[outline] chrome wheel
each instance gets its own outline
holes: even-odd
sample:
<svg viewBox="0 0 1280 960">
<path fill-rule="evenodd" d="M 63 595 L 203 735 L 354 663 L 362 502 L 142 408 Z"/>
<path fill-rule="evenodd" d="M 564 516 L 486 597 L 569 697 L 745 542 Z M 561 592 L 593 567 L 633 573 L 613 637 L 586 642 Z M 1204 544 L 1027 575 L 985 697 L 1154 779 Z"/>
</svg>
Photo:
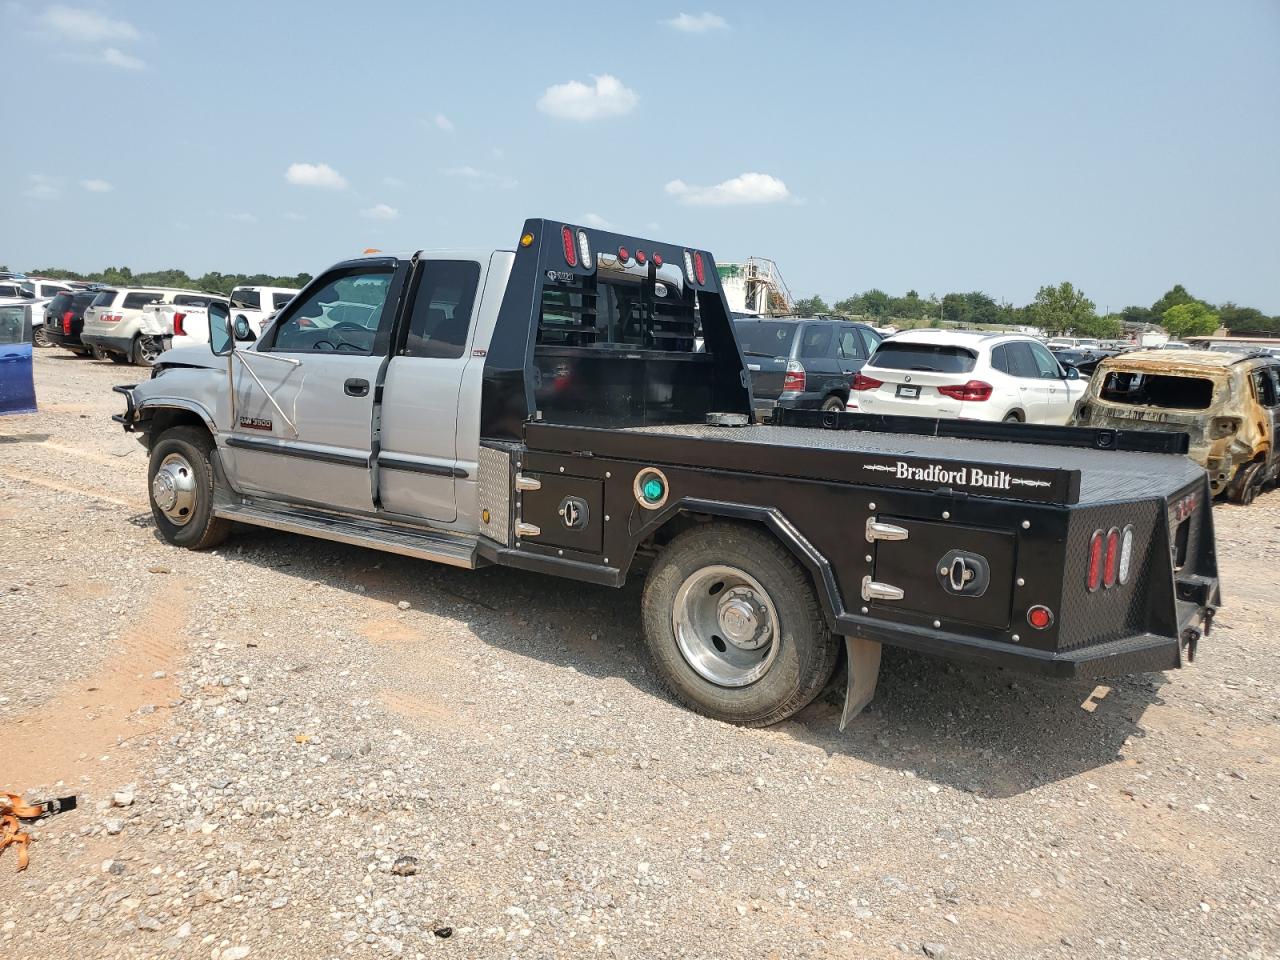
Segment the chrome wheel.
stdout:
<svg viewBox="0 0 1280 960">
<path fill-rule="evenodd" d="M 684 659 L 704 679 L 722 687 L 741 687 L 756 682 L 768 672 L 778 652 L 780 630 L 776 609 L 767 592 L 757 580 L 738 568 L 725 565 L 713 565 L 697 570 L 685 580 L 676 593 L 672 614 L 674 631 L 678 646 Z"/>
<path fill-rule="evenodd" d="M 190 463 L 180 454 L 172 453 L 164 458 L 151 481 L 151 495 L 155 504 L 170 522 L 177 526 L 185 525 L 191 517 L 195 507 L 197 487 L 193 470 Z"/>
<path fill-rule="evenodd" d="M 159 358 L 164 350 L 161 340 L 157 337 L 140 335 L 137 342 L 134 359 L 137 365 L 152 366 Z"/>
</svg>

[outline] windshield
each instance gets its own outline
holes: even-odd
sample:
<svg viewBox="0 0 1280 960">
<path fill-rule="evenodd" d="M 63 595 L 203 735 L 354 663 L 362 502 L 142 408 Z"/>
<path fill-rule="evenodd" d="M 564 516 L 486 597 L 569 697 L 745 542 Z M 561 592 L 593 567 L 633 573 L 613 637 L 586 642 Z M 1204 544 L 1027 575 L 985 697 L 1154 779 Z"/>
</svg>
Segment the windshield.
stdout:
<svg viewBox="0 0 1280 960">
<path fill-rule="evenodd" d="M 1107 373 L 1099 389 L 1099 397 L 1105 401 L 1130 405 L 1193 410 L 1208 409 L 1213 403 L 1215 384 L 1213 380 L 1203 377 L 1166 374 L 1152 374 L 1124 371 L 1112 371 Z"/>
<path fill-rule="evenodd" d="M 789 357 L 796 332 L 800 326 L 792 321 L 768 322 L 746 320 L 735 322 L 735 328 L 742 351 L 747 354 L 769 357 Z"/>
<path fill-rule="evenodd" d="M 974 369 L 976 362 L 976 354 L 966 348 L 941 344 L 926 344 L 887 340 L 879 345 L 868 364 L 883 369 L 929 371 L 943 373 L 968 373 Z"/>
</svg>

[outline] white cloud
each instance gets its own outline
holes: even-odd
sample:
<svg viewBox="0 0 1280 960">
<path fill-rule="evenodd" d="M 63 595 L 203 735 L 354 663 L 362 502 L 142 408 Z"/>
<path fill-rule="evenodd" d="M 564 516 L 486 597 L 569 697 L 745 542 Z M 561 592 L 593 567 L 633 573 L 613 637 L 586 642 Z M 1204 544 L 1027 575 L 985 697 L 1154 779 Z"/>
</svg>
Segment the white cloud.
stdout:
<svg viewBox="0 0 1280 960">
<path fill-rule="evenodd" d="M 28 174 L 28 187 L 22 191 L 22 195 L 30 199 L 45 200 L 51 200 L 58 199 L 61 195 L 60 181 L 56 178 L 43 174 Z"/>
<path fill-rule="evenodd" d="M 441 169 L 443 175 L 460 179 L 467 182 L 475 189 L 482 189 L 488 187 L 500 189 L 513 189 L 518 185 L 516 180 L 506 175 L 483 170 L 467 165 Z"/>
<path fill-rule="evenodd" d="M 361 211 L 361 216 L 368 219 L 385 220 L 393 220 L 399 218 L 399 211 L 396 209 L 384 203 L 379 203 L 374 206 Z"/>
<path fill-rule="evenodd" d="M 87 191 L 97 193 L 102 193 L 111 192 L 114 188 L 111 183 L 102 179 L 92 178 L 80 180 L 80 186 Z"/>
<path fill-rule="evenodd" d="M 147 66 L 143 60 L 113 47 L 107 47 L 96 61 L 105 65 L 128 70 L 143 70 Z"/>
<path fill-rule="evenodd" d="M 616 232 L 616 227 L 609 221 L 603 217 L 595 213 L 588 213 L 583 216 L 582 221 L 585 225 L 597 228 Z"/>
<path fill-rule="evenodd" d="M 236 223 L 252 224 L 257 223 L 257 217 L 251 213 L 245 212 L 228 213 L 226 218 Z"/>
<path fill-rule="evenodd" d="M 724 18 L 716 14 L 707 12 L 697 15 L 693 15 L 681 12 L 677 17 L 661 21 L 667 26 L 682 32 L 699 34 L 728 28 L 728 24 Z"/>
<path fill-rule="evenodd" d="M 454 132 L 454 125 L 450 119 L 442 113 L 438 113 L 433 117 L 433 122 L 436 128 L 444 132 Z"/>
<path fill-rule="evenodd" d="M 140 39 L 140 33 L 135 26 L 125 20 L 112 20 L 101 13 L 87 8 L 77 8 L 60 5 L 52 5 L 38 18 L 41 26 L 65 39 L 87 43 L 100 43 L 110 41 L 134 41 Z"/>
<path fill-rule="evenodd" d="M 292 184 L 302 186 L 341 190 L 348 186 L 346 179 L 334 169 L 325 163 L 315 164 L 299 162 L 290 165 L 285 174 L 286 181 Z"/>
<path fill-rule="evenodd" d="M 639 95 L 611 75 L 593 76 L 594 84 L 590 85 L 575 80 L 548 87 L 537 102 L 537 109 L 552 116 L 579 121 L 586 121 L 625 114 L 631 111 L 639 101 Z"/>
<path fill-rule="evenodd" d="M 717 206 L 770 203 L 788 200 L 790 194 L 784 182 L 773 175 L 749 172 L 709 187 L 690 185 L 678 179 L 668 182 L 664 188 L 666 193 L 687 205 Z"/>
</svg>

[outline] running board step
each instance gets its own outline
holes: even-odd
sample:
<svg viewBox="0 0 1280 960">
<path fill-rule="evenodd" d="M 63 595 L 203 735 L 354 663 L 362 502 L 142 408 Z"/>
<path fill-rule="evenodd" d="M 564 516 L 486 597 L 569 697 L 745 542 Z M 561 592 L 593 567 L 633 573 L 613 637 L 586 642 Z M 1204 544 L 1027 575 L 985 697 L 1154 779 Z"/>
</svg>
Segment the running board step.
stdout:
<svg viewBox="0 0 1280 960">
<path fill-rule="evenodd" d="M 374 519 L 353 518 L 300 507 L 269 506 L 259 503 L 223 503 L 214 507 L 216 516 L 237 522 L 290 532 L 470 569 L 477 567 L 477 537 L 418 529 Z"/>
</svg>

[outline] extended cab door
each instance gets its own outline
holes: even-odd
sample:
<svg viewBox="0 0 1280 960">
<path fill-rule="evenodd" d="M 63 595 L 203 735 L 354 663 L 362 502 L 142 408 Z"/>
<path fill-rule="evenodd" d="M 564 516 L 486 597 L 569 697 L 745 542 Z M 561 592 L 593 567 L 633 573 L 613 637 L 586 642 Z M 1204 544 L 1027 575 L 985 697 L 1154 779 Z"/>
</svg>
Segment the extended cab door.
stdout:
<svg viewBox="0 0 1280 960">
<path fill-rule="evenodd" d="M 464 412 L 478 413 L 479 388 L 462 393 L 464 373 L 473 359 L 470 344 L 474 317 L 478 310 L 482 263 L 469 259 L 424 259 L 416 262 L 410 284 L 406 322 L 387 369 L 381 409 L 379 449 L 377 459 L 379 501 L 385 511 L 449 523 L 457 519 L 457 482 L 474 478 L 476 451 L 459 448 L 460 421 Z M 484 363 L 482 350 L 474 362 L 480 368 Z"/>
<path fill-rule="evenodd" d="M 398 298 L 407 270 L 391 257 L 345 263 L 325 274 L 287 307 L 252 350 L 238 351 L 233 365 L 235 414 L 227 436 L 224 452 L 232 481 L 247 493 L 347 510 L 372 511 L 373 501 L 370 465 L 375 390 L 381 367 L 388 355 Z"/>
</svg>

